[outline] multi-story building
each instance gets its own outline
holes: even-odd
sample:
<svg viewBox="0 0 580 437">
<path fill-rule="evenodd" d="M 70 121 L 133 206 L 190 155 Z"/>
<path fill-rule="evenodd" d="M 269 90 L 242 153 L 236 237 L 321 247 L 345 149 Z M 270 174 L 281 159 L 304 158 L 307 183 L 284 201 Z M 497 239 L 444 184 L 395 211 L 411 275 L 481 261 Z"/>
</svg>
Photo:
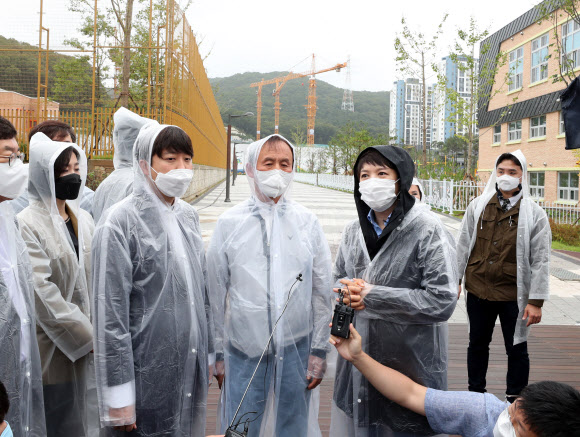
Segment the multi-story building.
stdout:
<svg viewBox="0 0 580 437">
<path fill-rule="evenodd" d="M 455 135 L 467 135 L 469 126 L 453 120 L 452 106 L 449 96 L 449 90 L 453 90 L 468 106 L 472 98 L 471 74 L 467 66 L 467 60 L 460 58 L 457 63 L 451 56 L 443 57 L 438 66 L 438 71 L 445 75 L 446 83 L 446 90 L 438 86 L 435 92 L 434 115 L 433 123 L 435 135 L 434 136 L 434 142 L 442 143 L 449 138 Z M 475 124 L 477 120 L 477 105 L 476 103 L 473 116 L 474 136 L 478 134 Z M 476 59 L 474 67 L 476 72 L 478 68 L 478 62 Z"/>
<path fill-rule="evenodd" d="M 409 78 L 411 79 L 401 80 L 394 82 L 394 87 L 390 94 L 390 125 L 391 144 L 410 146 L 414 146 L 418 149 L 422 149 L 423 139 L 423 119 L 422 115 L 423 93 L 423 88 L 421 82 L 417 79 Z M 427 86 L 426 101 L 426 124 L 427 128 L 426 133 L 426 143 L 428 147 L 431 145 L 433 133 L 433 109 L 434 85 Z"/>
<path fill-rule="evenodd" d="M 560 93 L 566 86 L 564 82 L 554 82 L 552 76 L 559 73 L 561 58 L 555 50 L 555 31 L 564 48 L 562 58 L 572 59 L 576 71 L 580 66 L 580 24 L 576 23 L 563 11 L 552 11 L 552 19 L 542 20 L 539 8 L 533 8 L 482 42 L 481 46 L 487 45 L 488 49 L 481 57 L 481 64 L 492 59 L 500 52 L 508 54 L 508 61 L 498 68 L 495 84 L 487 88 L 490 98 L 486 105 L 480 101 L 478 117 L 479 129 L 479 152 L 478 175 L 486 181 L 494 167 L 495 159 L 502 153 L 521 149 L 527 159 L 530 188 L 533 196 L 541 200 L 576 204 L 578 200 L 578 174 L 580 170 L 576 165 L 577 159 L 572 151 L 565 150 L 565 133 L 561 114 Z"/>
</svg>

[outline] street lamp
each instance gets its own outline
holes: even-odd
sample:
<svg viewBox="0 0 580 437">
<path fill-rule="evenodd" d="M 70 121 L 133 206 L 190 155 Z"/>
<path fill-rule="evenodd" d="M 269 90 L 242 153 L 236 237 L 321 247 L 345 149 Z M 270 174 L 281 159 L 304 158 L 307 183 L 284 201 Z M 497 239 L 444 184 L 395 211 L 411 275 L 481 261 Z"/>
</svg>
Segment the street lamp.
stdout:
<svg viewBox="0 0 580 437">
<path fill-rule="evenodd" d="M 227 136 L 227 162 L 226 185 L 226 195 L 225 202 L 231 202 L 230 197 L 230 184 L 231 162 L 231 119 L 236 118 L 250 116 L 254 116 L 253 112 L 247 112 L 240 115 L 229 115 L 228 121 Z"/>
</svg>

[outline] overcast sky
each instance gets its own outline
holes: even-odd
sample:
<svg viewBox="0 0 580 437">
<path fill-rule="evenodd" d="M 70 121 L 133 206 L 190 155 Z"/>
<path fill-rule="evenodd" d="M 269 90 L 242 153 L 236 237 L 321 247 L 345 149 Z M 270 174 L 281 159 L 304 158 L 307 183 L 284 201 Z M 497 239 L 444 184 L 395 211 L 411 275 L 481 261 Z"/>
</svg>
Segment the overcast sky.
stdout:
<svg viewBox="0 0 580 437">
<path fill-rule="evenodd" d="M 447 53 L 459 26 L 468 24 L 470 16 L 475 17 L 480 26 L 495 32 L 534 6 L 533 0 L 488 0 L 484 1 L 462 0 L 288 0 L 284 1 L 264 0 L 194 0 L 187 14 L 194 31 L 203 38 L 201 53 L 211 51 L 205 65 L 210 77 L 221 77 L 249 71 L 267 72 L 288 70 L 295 66 L 294 71 L 309 70 L 309 61 L 299 63 L 314 52 L 317 56 L 317 68 L 324 68 L 346 60 L 350 54 L 352 65 L 352 88 L 356 90 L 385 91 L 391 89 L 396 76 L 394 61 L 395 54 L 393 46 L 395 35 L 401 28 L 400 20 L 404 15 L 412 28 L 432 32 L 446 12 L 450 14 L 445 27 L 445 37 L 439 45 L 441 57 Z M 0 35 L 14 37 L 38 44 L 38 20 L 39 0 L 1 0 L 3 4 L 0 16 Z M 62 15 L 69 0 L 43 0 L 63 29 L 73 28 L 76 24 Z M 345 73 L 328 72 L 318 77 L 341 88 L 345 83 Z M 51 31 L 51 47 L 59 37 L 59 33 Z"/>
</svg>

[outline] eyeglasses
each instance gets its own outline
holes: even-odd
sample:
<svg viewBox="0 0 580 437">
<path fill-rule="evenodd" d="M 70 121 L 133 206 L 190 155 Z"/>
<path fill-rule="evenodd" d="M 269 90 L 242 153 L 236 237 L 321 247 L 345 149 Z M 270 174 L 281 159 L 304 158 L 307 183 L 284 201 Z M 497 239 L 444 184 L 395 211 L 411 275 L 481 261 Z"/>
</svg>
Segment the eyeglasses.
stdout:
<svg viewBox="0 0 580 437">
<path fill-rule="evenodd" d="M 24 155 L 19 153 L 18 155 L 15 153 L 10 154 L 12 155 L 6 156 L 0 156 L 0 159 L 7 159 L 8 161 L 9 167 L 12 167 L 17 161 L 23 162 L 24 158 Z"/>
</svg>

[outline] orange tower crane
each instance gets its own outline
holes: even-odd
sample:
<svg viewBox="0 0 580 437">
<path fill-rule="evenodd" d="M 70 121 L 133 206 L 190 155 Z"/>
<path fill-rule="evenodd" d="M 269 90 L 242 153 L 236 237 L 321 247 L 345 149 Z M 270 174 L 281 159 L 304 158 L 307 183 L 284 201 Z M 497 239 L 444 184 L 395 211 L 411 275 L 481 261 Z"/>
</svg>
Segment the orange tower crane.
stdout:
<svg viewBox="0 0 580 437">
<path fill-rule="evenodd" d="M 347 62 L 336 64 L 335 66 L 317 71 L 315 67 L 315 56 L 313 53 L 312 58 L 311 68 L 308 72 L 297 73 L 291 72 L 287 75 L 267 80 L 262 79 L 261 82 L 252 83 L 249 87 L 257 87 L 257 124 L 256 139 L 260 140 L 261 134 L 262 90 L 263 86 L 268 85 L 275 84 L 275 88 L 272 94 L 275 98 L 274 110 L 275 112 L 275 127 L 274 132 L 279 134 L 279 116 L 281 107 L 280 98 L 280 91 L 288 81 L 309 76 L 309 87 L 308 102 L 306 106 L 308 119 L 307 128 L 307 145 L 314 145 L 314 132 L 316 112 L 317 108 L 316 103 L 316 88 L 315 75 L 330 71 L 339 71 L 343 68 L 347 68 Z"/>
</svg>

